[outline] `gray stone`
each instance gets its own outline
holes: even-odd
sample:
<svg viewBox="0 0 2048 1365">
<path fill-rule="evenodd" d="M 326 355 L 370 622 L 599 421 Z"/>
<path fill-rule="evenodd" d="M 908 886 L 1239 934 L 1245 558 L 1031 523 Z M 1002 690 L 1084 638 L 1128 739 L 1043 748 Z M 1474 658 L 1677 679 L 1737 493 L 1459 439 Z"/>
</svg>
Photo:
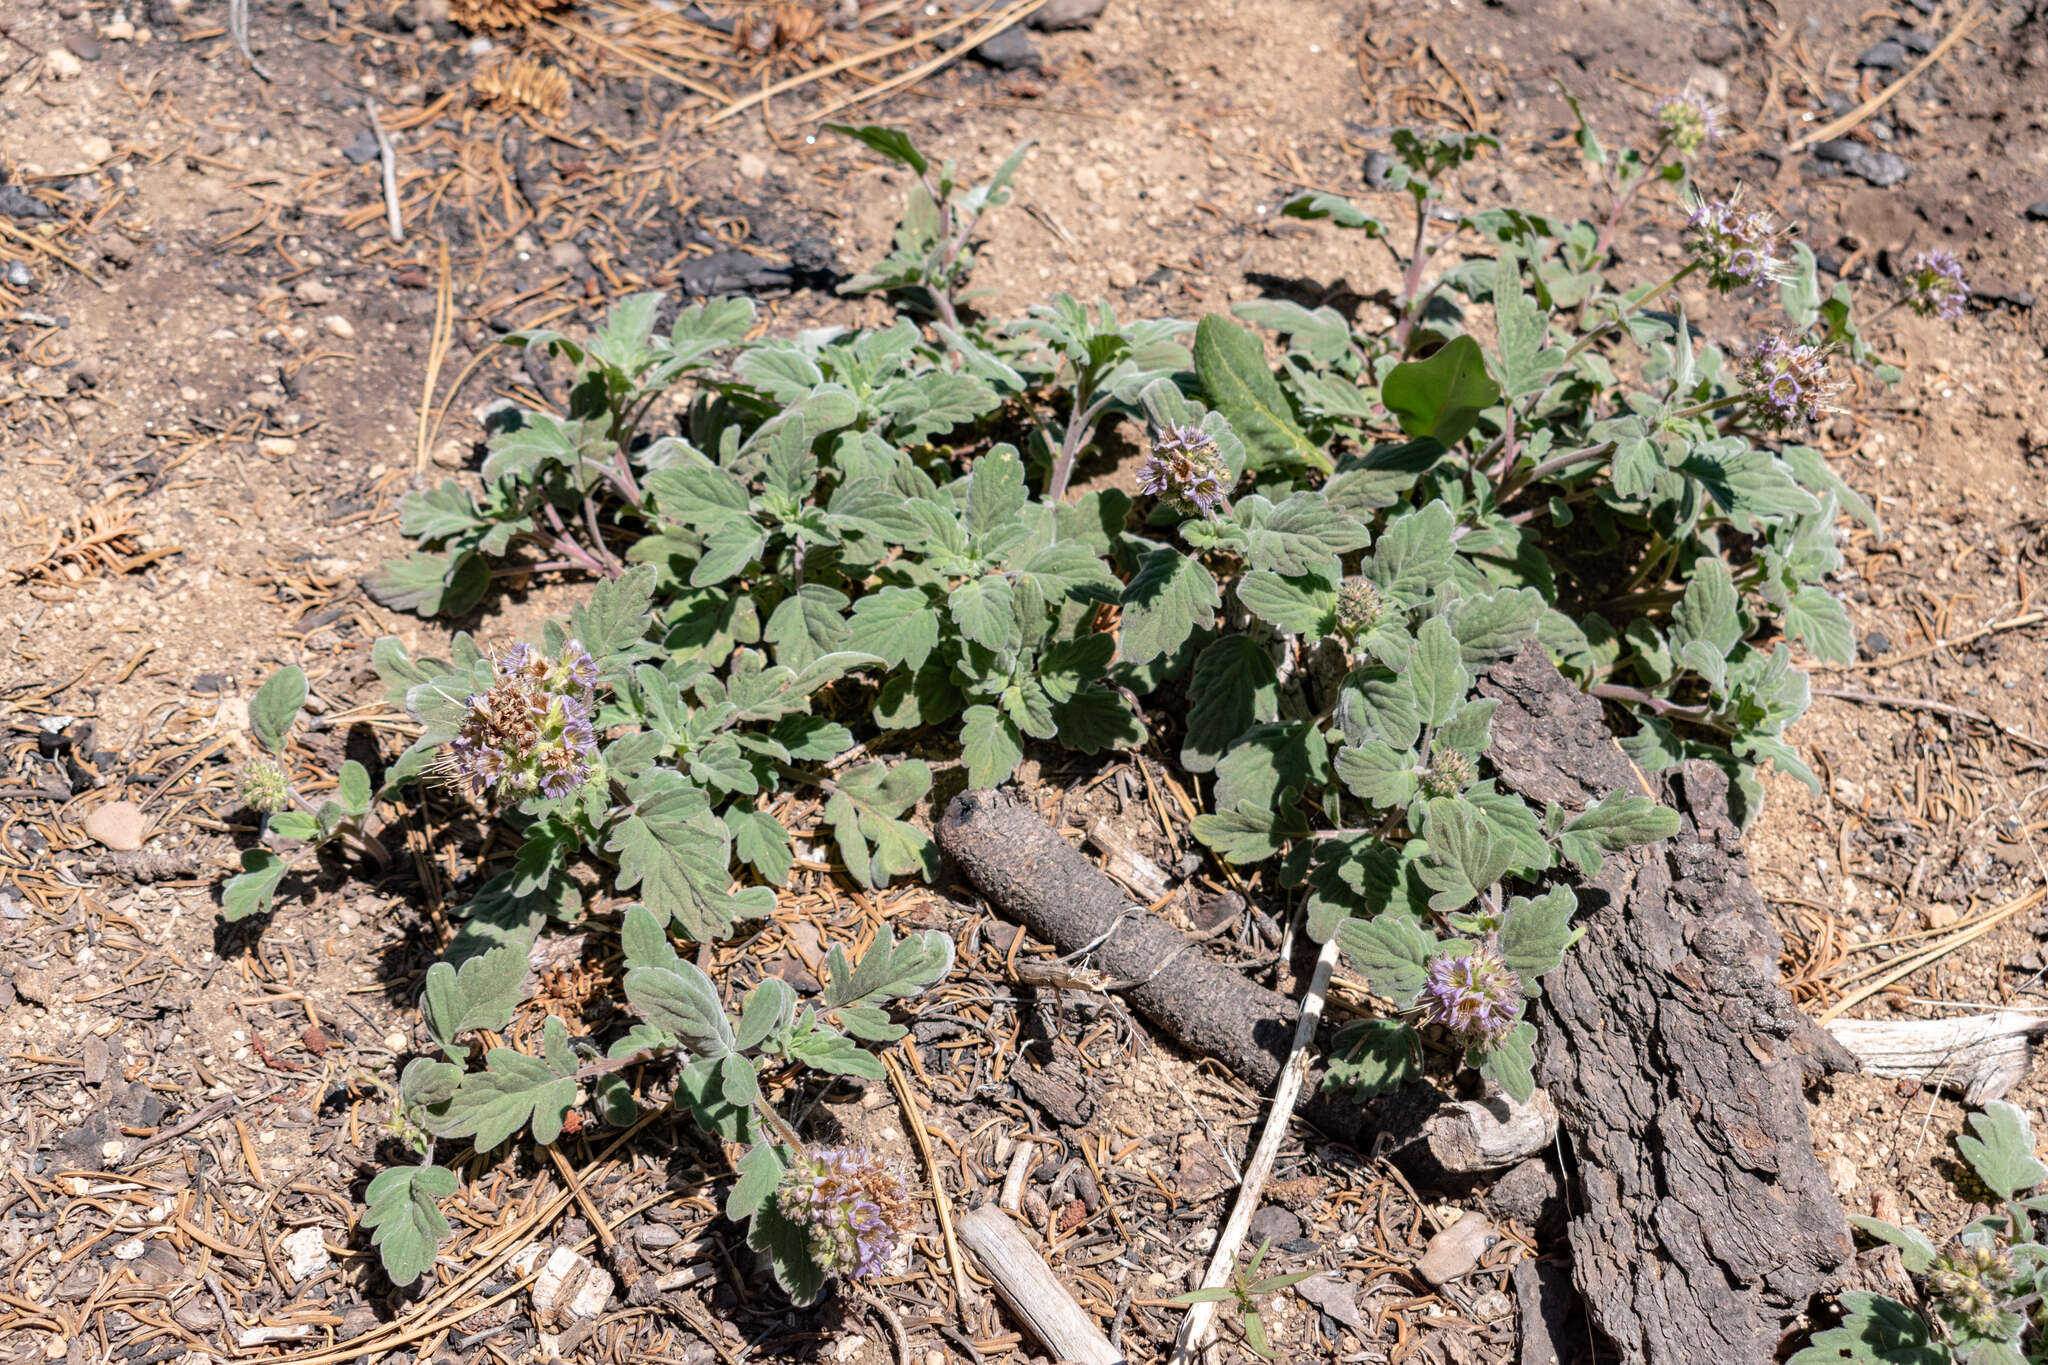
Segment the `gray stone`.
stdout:
<svg viewBox="0 0 2048 1365">
<path fill-rule="evenodd" d="M 1917 56 L 1923 56 L 1931 52 L 1936 45 L 1935 39 L 1930 35 L 1913 29 L 1902 29 L 1894 35 L 1894 41 L 1898 42 L 1907 52 Z"/>
<path fill-rule="evenodd" d="M 42 219 L 54 217 L 53 209 L 18 186 L 12 185 L 0 185 L 0 216 L 21 219 Z"/>
<path fill-rule="evenodd" d="M 1709 67 L 1722 66 L 1740 56 L 1744 46 L 1740 34 L 1727 27 L 1716 25 L 1704 29 L 1695 36 L 1692 51 L 1696 60 Z"/>
<path fill-rule="evenodd" d="M 365 127 L 353 142 L 341 149 L 343 157 L 353 164 L 366 164 L 379 158 L 379 145 L 372 131 Z"/>
<path fill-rule="evenodd" d="M 1294 1241 L 1302 1236 L 1302 1222 L 1296 1214 L 1281 1205 L 1267 1204 L 1260 1207 L 1250 1219 L 1247 1230 L 1247 1245 L 1256 1247 L 1268 1238 L 1277 1243 Z"/>
<path fill-rule="evenodd" d="M 1820 161 L 1841 166 L 1844 171 L 1857 176 L 1877 187 L 1888 187 L 1906 179 L 1912 170 L 1909 162 L 1894 153 L 1879 151 L 1851 139 L 1840 139 L 1820 144 L 1814 151 Z"/>
<path fill-rule="evenodd" d="M 2026 206 L 2023 212 L 2026 219 L 2030 221 L 2043 222 L 2048 222 L 2048 198 L 2044 198 Z"/>
<path fill-rule="evenodd" d="M 1106 8 L 1108 0 L 1050 0 L 1025 21 L 1032 27 L 1042 31 L 1055 31 L 1091 28 Z"/>
<path fill-rule="evenodd" d="M 18 260 L 9 263 L 5 274 L 6 282 L 12 289 L 29 289 L 33 283 L 33 276 L 25 263 Z"/>
<path fill-rule="evenodd" d="M 90 62 L 98 61 L 102 52 L 96 41 L 83 35 L 72 35 L 67 37 L 65 45 L 80 60 Z"/>
<path fill-rule="evenodd" d="M 1903 44 L 1895 39 L 1884 39 L 1869 48 L 1858 58 L 1857 67 L 1863 69 L 1891 70 L 1904 66 L 1908 54 Z"/>
<path fill-rule="evenodd" d="M 1041 71 L 1043 63 L 1042 57 L 1035 43 L 1023 27 L 1014 26 L 998 33 L 976 47 L 973 53 L 976 59 L 993 68 L 1004 71 L 1021 70 Z"/>
</svg>

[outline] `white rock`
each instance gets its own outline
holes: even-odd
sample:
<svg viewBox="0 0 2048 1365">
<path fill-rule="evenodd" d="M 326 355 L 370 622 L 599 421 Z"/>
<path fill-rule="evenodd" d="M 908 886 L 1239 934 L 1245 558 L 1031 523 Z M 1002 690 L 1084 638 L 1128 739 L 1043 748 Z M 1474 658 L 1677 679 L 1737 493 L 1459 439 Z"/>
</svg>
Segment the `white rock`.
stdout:
<svg viewBox="0 0 2048 1365">
<path fill-rule="evenodd" d="M 539 1267 L 531 1292 L 537 1323 L 562 1325 L 594 1319 L 602 1312 L 612 1296 L 613 1280 L 609 1274 L 569 1247 L 557 1246 Z M 533 1259 L 527 1257 L 526 1264 L 530 1267 Z"/>
<path fill-rule="evenodd" d="M 114 154 L 114 147 L 110 140 L 97 134 L 86 134 L 79 138 L 77 144 L 81 152 L 92 165 L 98 165 L 111 159 Z"/>
<path fill-rule="evenodd" d="M 297 453 L 298 444 L 295 439 L 284 437 L 265 437 L 258 440 L 258 449 L 261 454 L 272 457 L 286 457 Z"/>
<path fill-rule="evenodd" d="M 119 17 L 100 27 L 99 32 L 101 37 L 110 41 L 129 41 L 135 38 L 137 31 L 133 23 L 124 17 Z"/>
<path fill-rule="evenodd" d="M 315 278 L 307 277 L 296 282 L 293 287 L 293 293 L 303 303 L 318 306 L 333 303 L 339 296 L 339 290 Z"/>
<path fill-rule="evenodd" d="M 745 179 L 756 181 L 764 179 L 769 169 L 767 162 L 758 155 L 750 152 L 741 154 L 737 161 L 738 172 Z"/>
<path fill-rule="evenodd" d="M 83 65 L 80 59 L 64 48 L 54 48 L 45 53 L 45 64 L 50 73 L 58 79 L 73 79 L 82 74 Z"/>
<path fill-rule="evenodd" d="M 1469 1273 L 1477 1264 L 1483 1253 L 1498 1240 L 1498 1235 L 1487 1220 L 1477 1212 L 1467 1211 L 1461 1219 L 1431 1237 L 1417 1263 L 1417 1271 L 1432 1285 L 1441 1285 Z"/>
<path fill-rule="evenodd" d="M 322 1230 L 315 1225 L 296 1230 L 280 1240 L 285 1253 L 287 1269 L 294 1279 L 304 1281 L 330 1268 L 333 1263 L 325 1244 Z"/>
<path fill-rule="evenodd" d="M 149 822 L 148 816 L 134 802 L 116 801 L 97 806 L 87 816 L 83 824 L 86 834 L 106 847 L 119 851 L 140 850 Z"/>
<path fill-rule="evenodd" d="M 140 1258 L 146 1251 L 145 1243 L 139 1238 L 130 1238 L 116 1245 L 110 1254 L 118 1261 L 130 1261 Z"/>
<path fill-rule="evenodd" d="M 345 318 L 339 315 L 330 315 L 324 319 L 322 325 L 328 332 L 337 337 L 345 340 L 354 338 L 356 334 L 353 325 Z"/>
</svg>

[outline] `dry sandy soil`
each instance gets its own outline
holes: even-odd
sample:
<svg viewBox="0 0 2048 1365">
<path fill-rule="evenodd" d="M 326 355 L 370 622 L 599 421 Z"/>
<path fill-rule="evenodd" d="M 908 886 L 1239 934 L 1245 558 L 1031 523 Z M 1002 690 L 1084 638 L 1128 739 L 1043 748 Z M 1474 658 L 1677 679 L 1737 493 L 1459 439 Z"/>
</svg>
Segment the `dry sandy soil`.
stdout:
<svg viewBox="0 0 2048 1365">
<path fill-rule="evenodd" d="M 298 881 L 263 928 L 217 926 L 217 883 L 255 828 L 233 793 L 253 688 L 287 662 L 313 678 L 306 773 L 402 747 L 367 658 L 384 633 L 434 651 L 451 630 L 371 604 L 358 578 L 398 551 L 397 497 L 473 467 L 480 405 L 533 382 L 493 340 L 518 325 L 588 326 L 610 296 L 760 262 L 820 279 L 881 254 L 905 179 L 805 122 L 821 101 L 802 89 L 718 124 L 646 69 L 588 57 L 559 116 L 484 109 L 470 91 L 480 46 L 427 0 L 255 0 L 256 79 L 224 36 L 225 4 L 0 0 L 0 592 L 0 1163 L 0 1353 L 8 1360 L 275 1356 L 332 1341 L 378 1343 L 429 1359 L 523 1359 L 534 1325 L 501 1253 L 520 1237 L 579 1245 L 600 1208 L 630 1265 L 668 1287 L 571 1334 L 590 1358 L 889 1358 L 890 1329 L 858 1304 L 789 1312 L 713 1212 L 723 1155 L 678 1128 L 614 1153 L 598 1131 L 568 1151 L 588 1199 L 530 1154 L 467 1163 L 457 1231 L 426 1307 L 383 1282 L 349 1220 L 379 1153 L 377 1089 L 424 1040 L 412 1002 L 486 851 L 460 802 L 387 813 L 388 868 L 337 856 Z M 991 217 L 977 279 L 1000 314 L 1062 290 L 1136 314 L 1191 316 L 1264 293 L 1372 308 L 1392 279 L 1383 254 L 1276 211 L 1304 185 L 1371 199 L 1364 162 L 1400 123 L 1482 124 L 1505 141 L 1460 187 L 1470 199 L 1581 213 L 1590 203 L 1558 81 L 1619 140 L 1661 95 L 1692 84 L 1727 105 L 1733 132 L 1709 170 L 1802 222 L 1829 270 L 1876 290 L 1896 253 L 1941 244 L 1963 257 L 1978 299 L 1958 324 L 1890 317 L 1876 340 L 1909 371 L 1899 387 L 1856 394 L 1823 443 L 1883 522 L 1851 533 L 1842 589 L 1866 646 L 1796 733 L 1827 794 L 1776 779 L 1749 848 L 1788 942 L 1784 976 L 1805 1005 L 1883 1019 L 2042 1006 L 2048 711 L 2035 583 L 2047 544 L 2048 398 L 2038 294 L 2048 287 L 2048 226 L 2025 212 L 2048 194 L 2048 19 L 2006 2 L 1849 139 L 1907 171 L 1882 188 L 1786 143 L 1893 81 L 1962 7 L 1583 2 L 1114 0 L 1093 26 L 1032 35 L 1037 68 L 962 62 L 866 110 L 975 168 L 1035 139 L 1017 203 Z M 1036 1138 L 1049 1258 L 1135 1358 L 1160 1359 L 1228 1201 L 1260 1102 L 1231 1078 L 1172 1053 L 1113 1003 L 1020 1001 L 1002 973 L 1011 933 L 956 886 L 859 898 L 823 867 L 803 874 L 745 956 L 792 974 L 884 922 L 956 932 L 963 967 L 918 1032 L 939 1173 L 956 1206 L 986 1197 L 1021 1140 Z M 1526 1212 L 1493 1210 L 1501 1236 L 1476 1274 L 1434 1291 L 1412 1266 L 1449 1207 L 1409 1191 L 1387 1163 L 1298 1131 L 1265 1217 L 1281 1268 L 1335 1272 L 1321 1306 L 1276 1294 L 1267 1322 L 1285 1352 L 1350 1360 L 1506 1360 L 1516 1337 L 1507 1266 L 1540 1245 Z M 1950 1143 L 1966 1111 L 1953 1097 L 1873 1078 L 1838 1078 L 1813 1093 L 1815 1141 L 1851 1211 L 1960 1222 Z M 977 1363 L 1032 1350 L 986 1293 L 960 1301 L 934 1225 L 888 1294 L 918 1357 Z M 1189 845 L 1148 794 L 1162 768 L 1047 761 L 1031 780 L 1074 828 L 1104 814 L 1171 866 Z M 577 584 L 537 582 L 495 596 L 460 626 L 502 643 L 574 598 Z M 760 293 L 768 326 L 878 320 L 882 306 L 798 285 Z M 579 961 L 579 941 L 551 965 L 539 1005 L 602 1023 L 609 969 Z M 897 1096 L 882 1086 L 827 1096 L 832 1122 L 910 1154 Z M 403 245 L 386 236 L 367 105 L 391 128 L 407 218 Z M 85 823 L 116 799 L 142 806 L 144 852 L 110 854 Z M 1009 1074 L 1003 1047 L 1037 1031 L 1077 1039 L 1043 1075 Z M 1260 975 L 1283 967 L 1251 914 L 1214 947 Z M 284 1263 L 281 1238 L 310 1227 L 333 1249 L 302 1275 Z M 1619 271 L 1649 266 L 1674 238 L 1669 205 L 1657 237 L 1621 244 Z M 1897 981 L 1877 966 L 1985 930 Z M 795 46 L 765 68 L 775 80 L 827 58 Z M 2038 1111 L 2048 1086 L 2038 1065 L 2010 1098 Z M 1859 57 L 1899 34 L 1897 63 L 1859 68 Z"/>
</svg>

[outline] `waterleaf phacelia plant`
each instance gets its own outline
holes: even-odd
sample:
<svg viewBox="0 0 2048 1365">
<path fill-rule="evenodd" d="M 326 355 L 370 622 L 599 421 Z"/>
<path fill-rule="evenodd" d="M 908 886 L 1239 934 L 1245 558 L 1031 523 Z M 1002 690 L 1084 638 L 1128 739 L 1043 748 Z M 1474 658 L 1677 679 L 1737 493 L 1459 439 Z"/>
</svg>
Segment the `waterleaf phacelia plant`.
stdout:
<svg viewBox="0 0 2048 1365">
<path fill-rule="evenodd" d="M 1792 1356 L 1789 1365 L 1895 1365 L 2022 1365 L 2039 1359 L 2048 1335 L 2044 1296 L 2048 1291 L 2048 1244 L 2042 1243 L 2038 1219 L 2048 1212 L 2048 1196 L 2021 1197 L 2048 1179 L 2048 1169 L 2037 1158 L 2028 1114 L 2010 1103 L 1995 1100 L 1969 1119 L 1969 1133 L 1957 1139 L 1958 1150 L 1986 1193 L 1998 1202 L 1998 1211 L 1973 1221 L 1939 1245 L 1917 1228 L 1856 1215 L 1849 1220 L 1871 1238 L 1898 1248 L 1901 1263 L 1919 1289 L 1919 1308 L 1867 1291 L 1840 1295 L 1841 1324 L 1816 1333 L 1810 1345 Z"/>
<path fill-rule="evenodd" d="M 844 876 L 863 887 L 934 870 L 931 843 L 911 817 L 934 781 L 925 759 L 893 759 L 905 732 L 979 788 L 1009 781 L 1034 740 L 1088 753 L 1150 744 L 1174 756 L 1207 806 L 1192 828 L 1214 856 L 1296 897 L 1310 936 L 1339 947 L 1391 1008 L 1336 1035 L 1333 1080 L 1368 1092 L 1418 1076 L 1428 1043 L 1525 1098 L 1534 1084 L 1530 1000 L 1577 936 L 1571 875 L 1676 829 L 1675 814 L 1630 791 L 1572 810 L 1503 791 L 1493 771 L 1488 667 L 1535 648 L 1611 707 L 1629 753 L 1646 772 L 1701 758 L 1727 771 L 1737 816 L 1754 814 L 1767 764 L 1812 780 L 1783 736 L 1809 703 L 1801 657 L 1848 661 L 1854 637 L 1825 578 L 1839 567 L 1837 521 L 1870 512 L 1799 433 L 1835 394 L 1834 371 L 1870 355 L 1843 285 L 1823 298 L 1811 253 L 1734 187 L 1693 188 L 1690 167 L 1716 136 L 1716 110 L 1689 97 L 1659 108 L 1646 150 L 1610 152 L 1581 120 L 1580 143 L 1604 203 L 1584 222 L 1504 208 L 1456 213 L 1446 188 L 1492 139 L 1395 133 L 1390 192 L 1413 226 L 1392 233 L 1367 209 L 1323 193 L 1284 206 L 1388 251 L 1400 282 L 1384 314 L 1255 299 L 1197 321 L 1123 317 L 1063 295 L 1009 320 L 977 314 L 963 291 L 982 214 L 1003 201 L 1022 152 L 977 189 L 887 128 L 841 129 L 916 177 L 892 254 L 845 288 L 887 294 L 901 310 L 892 326 L 757 337 L 750 304 L 627 298 L 586 341 L 543 330 L 507 340 L 574 369 L 559 405 L 497 419 L 478 477 L 407 497 L 401 519 L 419 550 L 369 581 L 388 606 L 462 615 L 497 581 L 557 573 L 591 582 L 584 604 L 525 644 L 456 637 L 446 660 L 378 642 L 374 662 L 421 735 L 383 777 L 385 798 L 438 775 L 492 812 L 517 852 L 474 892 L 448 958 L 428 974 L 424 1015 L 442 1056 L 413 1059 L 397 1083 L 394 1124 L 426 1163 L 373 1184 L 370 1226 L 395 1278 L 420 1274 L 440 1233 L 438 1143 L 551 1142 L 583 1093 L 611 1123 L 637 1113 L 636 1076 L 673 1076 L 675 1102 L 740 1156 L 727 1205 L 799 1300 L 886 1261 L 907 1217 L 901 1178 L 861 1152 L 809 1147 L 768 1101 L 810 1069 L 877 1076 L 894 1004 L 944 976 L 952 956 L 943 935 L 880 939 L 856 964 L 836 949 L 813 999 L 770 977 L 739 1002 L 674 945 L 723 940 L 772 908 L 797 856 L 771 805 L 792 790 L 816 800 Z M 608 1041 L 574 1037 L 552 1018 L 529 1051 L 465 1041 L 514 1017 L 529 947 L 549 921 L 587 918 L 618 933 L 635 1027 Z M 1647 213 L 1682 253 L 1661 281 L 1610 275 L 1609 242 Z M 265 907 L 277 879 L 266 862 L 229 885 L 230 914 Z M 1133 452 L 1135 497 L 1098 478 L 1113 451 Z"/>
</svg>

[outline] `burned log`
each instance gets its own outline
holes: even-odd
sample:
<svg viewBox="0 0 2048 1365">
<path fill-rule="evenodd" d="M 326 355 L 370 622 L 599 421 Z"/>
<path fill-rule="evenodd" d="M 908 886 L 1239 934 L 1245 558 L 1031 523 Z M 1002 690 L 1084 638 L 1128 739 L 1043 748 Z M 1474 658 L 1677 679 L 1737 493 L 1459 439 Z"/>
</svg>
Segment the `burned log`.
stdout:
<svg viewBox="0 0 2048 1365">
<path fill-rule="evenodd" d="M 1574 1212 L 1568 1224 L 1576 1284 L 1623 1361 L 1661 1365 L 1710 1360 L 1726 1365 L 1774 1360 L 1785 1324 L 1853 1255 L 1849 1229 L 1814 1151 L 1802 1088 L 1824 1069 L 1853 1069 L 1853 1058 L 1796 1010 L 1776 978 L 1781 942 L 1751 881 L 1718 769 L 1693 762 L 1649 784 L 1616 745 L 1597 702 L 1574 689 L 1534 650 L 1490 670 L 1479 691 L 1499 701 L 1490 756 L 1505 789 L 1575 809 L 1621 788 L 1648 789 L 1681 814 L 1680 832 L 1665 843 L 1615 856 L 1580 890 L 1585 937 L 1545 981 L 1540 999 L 1538 1077 L 1552 1095 L 1576 1165 Z"/>
</svg>

